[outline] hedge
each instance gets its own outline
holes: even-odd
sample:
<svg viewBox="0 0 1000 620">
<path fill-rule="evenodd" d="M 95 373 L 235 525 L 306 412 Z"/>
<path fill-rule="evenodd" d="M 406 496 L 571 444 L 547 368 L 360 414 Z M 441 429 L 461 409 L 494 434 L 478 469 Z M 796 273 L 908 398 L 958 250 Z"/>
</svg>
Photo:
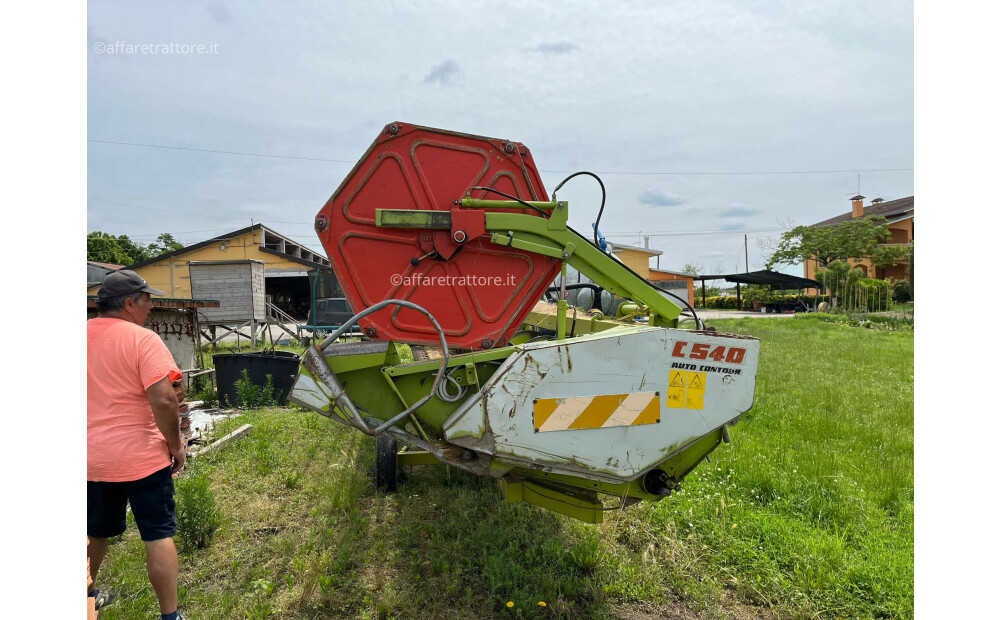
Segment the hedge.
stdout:
<svg viewBox="0 0 1000 620">
<path fill-rule="evenodd" d="M 737 310 L 737 298 L 734 294 L 726 297 L 716 296 L 706 298 L 703 306 L 701 296 L 695 296 L 695 308 L 721 309 L 726 309 Z M 799 297 L 792 295 L 777 295 L 771 298 L 772 302 L 787 301 L 794 301 L 798 298 L 803 299 L 806 303 L 811 304 L 815 303 L 813 296 L 805 296 Z M 753 303 L 744 298 L 742 304 L 744 310 L 753 310 Z M 818 302 L 829 302 L 829 295 L 818 295 Z"/>
</svg>

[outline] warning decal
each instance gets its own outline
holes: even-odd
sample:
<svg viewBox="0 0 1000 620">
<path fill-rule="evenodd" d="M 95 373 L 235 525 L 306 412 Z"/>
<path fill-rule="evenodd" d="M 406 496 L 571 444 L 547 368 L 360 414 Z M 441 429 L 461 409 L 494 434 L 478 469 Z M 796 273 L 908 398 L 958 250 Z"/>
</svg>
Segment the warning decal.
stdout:
<svg viewBox="0 0 1000 620">
<path fill-rule="evenodd" d="M 703 410 L 706 379 L 707 373 L 703 372 L 680 370 L 670 370 L 666 407 L 671 408 L 681 408 Z"/>
</svg>

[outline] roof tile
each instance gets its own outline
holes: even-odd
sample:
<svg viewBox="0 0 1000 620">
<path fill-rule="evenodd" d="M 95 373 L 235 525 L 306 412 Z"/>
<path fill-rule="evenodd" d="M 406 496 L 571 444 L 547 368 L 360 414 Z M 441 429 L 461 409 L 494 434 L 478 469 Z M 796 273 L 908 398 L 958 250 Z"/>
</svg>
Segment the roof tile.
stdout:
<svg viewBox="0 0 1000 620">
<path fill-rule="evenodd" d="M 864 207 L 863 217 L 872 216 L 887 216 L 906 212 L 914 209 L 914 196 L 898 199 Z M 817 223 L 812 225 L 814 227 L 836 225 L 853 219 L 851 210 L 843 214 Z"/>
</svg>

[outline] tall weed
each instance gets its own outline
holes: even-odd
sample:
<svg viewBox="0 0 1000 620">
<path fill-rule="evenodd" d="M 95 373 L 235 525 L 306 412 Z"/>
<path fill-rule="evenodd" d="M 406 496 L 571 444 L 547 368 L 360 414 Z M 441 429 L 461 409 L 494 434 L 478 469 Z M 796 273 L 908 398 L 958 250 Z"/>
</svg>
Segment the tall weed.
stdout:
<svg viewBox="0 0 1000 620">
<path fill-rule="evenodd" d="M 176 515 L 177 537 L 184 548 L 194 549 L 207 547 L 221 524 L 221 515 L 216 505 L 214 494 L 211 489 L 208 476 L 201 470 L 193 469 L 177 479 L 175 486 L 176 498 Z"/>
<path fill-rule="evenodd" d="M 266 374 L 264 386 L 260 386 L 252 382 L 246 369 L 242 369 L 240 378 L 235 382 L 237 401 L 237 406 L 242 409 L 254 409 L 273 406 L 277 405 L 277 391 L 273 382 L 272 374 Z"/>
</svg>

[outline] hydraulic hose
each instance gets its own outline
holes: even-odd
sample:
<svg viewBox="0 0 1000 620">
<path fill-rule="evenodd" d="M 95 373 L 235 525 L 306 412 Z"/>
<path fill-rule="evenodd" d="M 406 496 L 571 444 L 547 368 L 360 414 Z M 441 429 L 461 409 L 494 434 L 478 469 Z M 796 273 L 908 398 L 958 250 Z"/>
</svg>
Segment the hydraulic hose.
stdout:
<svg viewBox="0 0 1000 620">
<path fill-rule="evenodd" d="M 435 395 L 445 373 L 449 360 L 448 347 L 445 335 L 442 328 L 432 314 L 425 309 L 409 301 L 394 299 L 389 299 L 378 303 L 356 314 L 316 347 L 320 353 L 351 328 L 359 320 L 390 305 L 395 305 L 415 310 L 423 314 L 428 318 L 438 334 L 443 354 L 443 359 L 429 393 L 410 407 L 379 426 L 373 429 L 365 422 L 353 401 L 345 392 L 338 398 L 337 403 L 343 401 L 354 420 L 353 425 L 369 435 L 377 435 L 383 432 L 417 410 Z"/>
</svg>

